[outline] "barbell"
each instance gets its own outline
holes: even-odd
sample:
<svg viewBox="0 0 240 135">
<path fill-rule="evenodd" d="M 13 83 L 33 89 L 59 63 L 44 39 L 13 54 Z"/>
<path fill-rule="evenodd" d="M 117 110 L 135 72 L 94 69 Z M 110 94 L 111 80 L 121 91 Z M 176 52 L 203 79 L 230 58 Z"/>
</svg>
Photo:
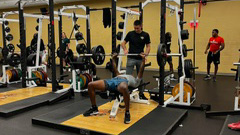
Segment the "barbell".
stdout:
<svg viewBox="0 0 240 135">
<path fill-rule="evenodd" d="M 92 57 L 93 60 L 96 65 L 100 65 L 104 63 L 105 59 L 105 56 L 111 56 L 114 54 L 106 54 L 104 49 L 102 45 L 98 45 L 98 46 L 93 47 L 91 51 L 91 53 L 87 54 L 79 54 L 79 56 L 86 57 Z M 146 56 L 154 56 L 156 57 L 157 55 L 157 59 L 159 66 L 162 64 L 163 61 L 165 63 L 164 66 L 166 63 L 166 58 L 169 56 L 173 56 L 180 57 L 181 55 L 182 54 L 174 53 L 166 53 L 166 46 L 163 47 L 162 43 L 161 45 L 160 43 L 157 54 L 149 54 Z M 118 56 L 140 56 L 140 54 L 118 54 Z"/>
<path fill-rule="evenodd" d="M 107 56 L 111 56 L 114 54 L 106 54 L 104 49 L 102 45 L 100 45 L 96 46 L 91 49 L 91 53 L 86 53 L 87 51 L 87 47 L 83 44 L 78 44 L 76 48 L 77 52 L 78 52 L 80 57 L 91 57 L 96 65 L 101 65 L 104 63 L 106 55 Z M 167 58 L 167 57 L 172 56 L 178 57 L 182 56 L 182 54 L 176 53 L 167 53 L 166 50 L 166 45 L 164 44 L 160 44 L 158 47 L 158 49 L 157 54 L 150 54 L 147 56 L 153 56 L 157 57 L 157 62 L 159 66 L 165 66 Z M 71 54 L 65 54 L 65 51 L 61 52 L 60 53 L 60 49 L 58 49 L 57 54 L 58 58 L 59 57 L 65 58 L 69 56 L 66 56 Z M 184 44 L 182 48 L 183 50 L 183 56 L 185 56 L 187 55 L 187 51 L 191 51 L 193 49 L 187 49 L 187 46 L 185 45 Z M 140 54 L 119 54 L 119 56 L 140 56 Z M 120 51 L 120 46 L 118 46 L 118 47 Z M 115 51 L 118 53 L 120 52 Z M 71 55 L 73 55 L 72 53 Z"/>
</svg>

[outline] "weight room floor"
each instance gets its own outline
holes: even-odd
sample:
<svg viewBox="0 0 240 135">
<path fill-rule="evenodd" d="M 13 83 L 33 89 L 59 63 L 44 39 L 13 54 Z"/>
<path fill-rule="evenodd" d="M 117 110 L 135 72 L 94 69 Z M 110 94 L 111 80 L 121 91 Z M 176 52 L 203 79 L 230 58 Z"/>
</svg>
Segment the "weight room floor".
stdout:
<svg viewBox="0 0 240 135">
<path fill-rule="evenodd" d="M 0 118 L 0 135 L 41 135 L 45 134 L 54 135 L 66 135 L 73 134 L 75 133 L 66 132 L 59 130 L 54 129 L 41 126 L 33 125 L 31 121 L 33 117 L 48 113 L 55 110 L 66 106 L 70 104 L 78 102 L 87 98 L 85 97 L 81 97 L 80 94 L 76 94 L 75 99 L 66 102 L 62 102 L 51 106 L 45 106 L 29 111 L 23 113 L 9 118 Z M 232 110 L 233 108 L 234 99 L 235 87 L 237 83 L 234 81 L 234 77 L 224 76 L 218 76 L 216 84 L 211 81 L 203 81 L 204 75 L 197 75 L 196 82 L 197 92 L 197 99 L 195 103 L 198 105 L 203 103 L 207 103 L 212 105 L 212 111 L 223 110 Z M 204 112 L 193 110 L 188 110 L 188 116 L 183 120 L 182 124 L 183 126 L 177 128 L 173 133 L 175 135 L 203 135 L 201 134 L 210 135 L 217 135 L 220 133 L 226 117 L 205 118 Z M 144 75 L 145 80 L 149 81 L 152 83 L 148 86 L 148 90 L 157 86 L 157 82 L 155 80 L 152 76 L 158 72 L 154 71 L 146 71 Z M 110 78 L 111 76 L 107 70 L 103 69 L 98 69 L 98 76 L 101 78 Z M 19 88 L 19 84 L 6 88 L 9 90 Z M 150 133 L 153 134 L 158 134 L 156 133 Z"/>
</svg>

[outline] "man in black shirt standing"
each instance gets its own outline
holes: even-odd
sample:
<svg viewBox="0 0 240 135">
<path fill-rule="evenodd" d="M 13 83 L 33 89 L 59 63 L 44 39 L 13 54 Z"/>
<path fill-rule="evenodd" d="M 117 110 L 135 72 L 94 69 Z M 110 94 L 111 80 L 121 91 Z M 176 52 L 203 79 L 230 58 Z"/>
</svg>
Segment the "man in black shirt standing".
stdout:
<svg viewBox="0 0 240 135">
<path fill-rule="evenodd" d="M 142 28 L 142 23 L 140 20 L 136 20 L 134 23 L 134 31 L 130 31 L 126 36 L 124 40 L 121 45 L 124 51 L 124 53 L 125 55 L 129 53 L 132 54 L 140 54 L 144 52 L 145 45 L 146 47 L 145 54 L 146 56 L 149 54 L 150 50 L 150 37 L 148 33 L 143 31 Z M 126 74 L 131 75 L 133 74 L 133 70 L 135 65 L 138 74 L 142 61 L 142 57 L 140 55 L 138 56 L 128 56 L 127 60 L 126 73 Z M 139 88 L 139 95 L 141 99 L 148 99 L 143 95 L 144 88 Z M 126 45 L 129 41 L 129 48 L 127 51 Z"/>
</svg>

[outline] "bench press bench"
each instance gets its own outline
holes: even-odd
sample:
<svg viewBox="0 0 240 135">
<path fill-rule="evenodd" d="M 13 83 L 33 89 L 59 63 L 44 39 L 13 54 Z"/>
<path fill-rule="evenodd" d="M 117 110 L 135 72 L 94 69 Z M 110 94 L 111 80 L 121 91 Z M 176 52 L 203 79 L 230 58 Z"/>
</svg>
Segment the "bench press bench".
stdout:
<svg viewBox="0 0 240 135">
<path fill-rule="evenodd" d="M 123 96 L 120 92 L 116 91 L 117 92 L 111 92 L 107 90 L 106 92 L 99 92 L 98 94 L 101 98 L 105 99 L 109 99 L 110 97 L 110 102 L 114 100 L 115 100 L 110 113 L 110 117 L 112 118 L 116 117 L 117 112 L 119 107 L 123 108 L 119 105 L 124 101 Z M 138 86 L 137 88 L 129 87 L 128 88 L 130 95 L 130 102 L 146 104 L 150 104 L 151 103 L 147 100 L 143 100 L 139 98 L 138 88 L 145 86 L 146 86 L 151 83 L 150 82 L 144 83 Z"/>
</svg>

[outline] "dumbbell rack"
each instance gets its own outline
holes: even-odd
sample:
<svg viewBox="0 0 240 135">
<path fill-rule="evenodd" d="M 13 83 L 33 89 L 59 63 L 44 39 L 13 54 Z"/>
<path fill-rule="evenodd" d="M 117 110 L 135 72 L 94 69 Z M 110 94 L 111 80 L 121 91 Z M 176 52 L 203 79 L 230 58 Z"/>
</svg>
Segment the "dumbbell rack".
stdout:
<svg viewBox="0 0 240 135">
<path fill-rule="evenodd" d="M 27 67 L 28 77 L 28 78 L 32 78 L 32 72 L 35 71 L 36 71 L 41 68 L 42 69 L 46 72 L 47 72 L 47 70 L 46 65 L 43 65 L 39 66 Z M 35 87 L 38 85 L 33 81 L 27 81 L 27 86 L 30 87 Z"/>
<path fill-rule="evenodd" d="M 236 92 L 237 92 L 235 97 L 234 108 L 235 111 L 240 111 L 240 102 L 239 104 L 240 97 L 239 99 L 240 93 L 240 63 L 234 63 L 235 66 L 237 66 L 238 73 L 237 80 L 238 82 L 238 86 L 236 88 Z"/>
<path fill-rule="evenodd" d="M 0 81 L 0 83 L 7 84 L 13 84 L 21 82 L 21 79 L 17 81 L 10 82 L 9 79 L 8 74 L 7 76 L 6 71 L 9 67 L 13 67 L 9 65 L 2 65 L 3 75 Z M 21 65 L 17 65 L 19 66 L 16 68 L 21 69 Z M 14 66 L 13 68 L 15 68 Z"/>
</svg>

